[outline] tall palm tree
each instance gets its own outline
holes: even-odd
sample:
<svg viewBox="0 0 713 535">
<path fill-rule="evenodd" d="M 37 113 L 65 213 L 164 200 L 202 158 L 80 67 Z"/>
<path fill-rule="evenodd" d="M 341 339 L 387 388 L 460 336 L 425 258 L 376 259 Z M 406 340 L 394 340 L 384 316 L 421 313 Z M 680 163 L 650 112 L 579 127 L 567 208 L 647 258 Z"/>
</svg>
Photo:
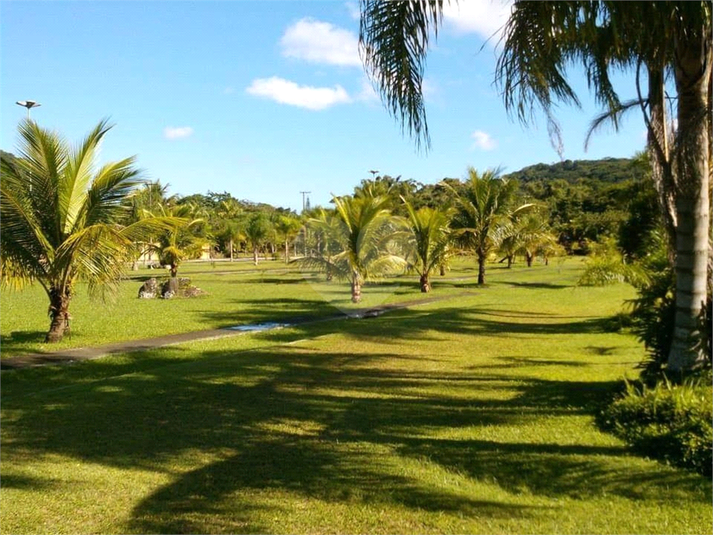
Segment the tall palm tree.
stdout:
<svg viewBox="0 0 713 535">
<path fill-rule="evenodd" d="M 419 274 L 421 292 L 428 293 L 431 288 L 429 277 L 432 270 L 445 266 L 448 257 L 453 253 L 450 224 L 452 212 L 435 209 L 428 207 L 423 207 L 416 211 L 409 203 L 403 200 L 408 214 L 408 225 L 411 235 L 409 240 L 410 244 L 409 253 L 407 257 L 410 266 Z"/>
<path fill-rule="evenodd" d="M 468 178 L 463 187 L 458 190 L 448 185 L 456 199 L 456 211 L 452 222 L 453 234 L 463 246 L 475 252 L 478 264 L 478 285 L 485 284 L 485 264 L 490 253 L 497 244 L 499 235 L 498 228 L 506 224 L 511 216 L 526 209 L 531 205 L 527 204 L 514 208 L 513 205 L 518 185 L 515 181 L 506 181 L 500 178 L 498 170 L 488 170 L 482 173 L 471 167 L 468 170 Z"/>
<path fill-rule="evenodd" d="M 319 256 L 307 257 L 301 260 L 302 264 L 322 269 L 350 282 L 352 302 L 357 303 L 361 301 L 361 288 L 365 281 L 372 280 L 405 267 L 407 262 L 395 251 L 395 244 L 403 235 L 398 221 L 393 218 L 387 207 L 391 200 L 382 196 L 355 197 L 334 197 L 336 219 L 332 221 L 317 219 L 311 219 L 310 224 L 315 230 L 324 232 L 328 240 L 341 251 L 331 257 Z"/>
<path fill-rule="evenodd" d="M 106 120 L 100 122 L 76 148 L 72 148 L 58 133 L 42 128 L 28 119 L 20 124 L 20 157 L 12 162 L 3 159 L 0 189 L 0 216 L 3 222 L 0 237 L 0 276 L 3 284 L 18 287 L 37 281 L 43 288 L 49 299 L 50 326 L 45 342 L 60 342 L 69 326 L 69 308 L 77 281 L 87 281 L 90 291 L 115 289 L 129 259 L 135 252 L 135 244 L 146 240 L 154 233 L 167 227 L 169 220 L 149 218 L 126 224 L 128 208 L 124 201 L 141 181 L 132 157 L 96 167 L 96 157 L 99 144 L 111 127 Z"/>
<path fill-rule="evenodd" d="M 675 371 L 695 367 L 706 361 L 699 320 L 711 295 L 707 285 L 713 265 L 713 249 L 710 245 L 710 196 L 713 132 L 713 57 L 711 3 L 706 1 L 638 2 L 584 1 L 564 2 L 534 2 L 516 0 L 505 28 L 502 48 L 495 74 L 502 88 L 505 106 L 526 124 L 537 106 L 545 111 L 551 136 L 559 144 L 559 127 L 551 110 L 558 101 L 579 105 L 579 99 L 567 80 L 566 69 L 581 63 L 597 99 L 607 111 L 593 123 L 595 128 L 609 117 L 616 127 L 623 112 L 640 109 L 647 129 L 654 181 L 675 259 L 676 285 L 676 312 L 673 341 L 667 366 Z M 385 2 L 378 0 L 361 0 L 360 46 L 366 66 L 381 93 L 388 109 L 401 120 L 402 127 L 417 137 L 417 143 L 430 143 L 422 96 L 422 82 L 430 32 L 437 34 L 444 0 L 420 0 L 408 2 Z M 636 98 L 622 103 L 611 82 L 610 74 L 618 70 L 634 71 Z M 668 79 L 675 83 L 675 98 L 669 98 Z M 670 105 L 676 121 L 667 114 Z M 641 85 L 644 73 L 647 86 Z"/>
</svg>

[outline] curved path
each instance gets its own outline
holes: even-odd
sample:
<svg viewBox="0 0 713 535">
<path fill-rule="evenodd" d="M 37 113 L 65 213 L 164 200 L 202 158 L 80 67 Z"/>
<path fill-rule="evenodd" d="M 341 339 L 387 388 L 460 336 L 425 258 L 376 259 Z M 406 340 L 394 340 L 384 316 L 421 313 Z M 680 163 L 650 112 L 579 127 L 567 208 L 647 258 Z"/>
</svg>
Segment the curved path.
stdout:
<svg viewBox="0 0 713 535">
<path fill-rule="evenodd" d="M 54 352 L 28 354 L 15 357 L 3 358 L 0 362 L 0 369 L 8 370 L 48 365 L 67 364 L 100 358 L 108 355 L 146 350 L 193 341 L 214 339 L 239 335 L 249 332 L 268 329 L 260 328 L 250 329 L 250 326 L 236 326 L 221 328 L 187 332 L 137 340 L 130 340 L 93 347 L 68 349 Z M 431 297 L 399 303 L 381 305 L 373 308 L 357 309 L 350 313 L 340 312 L 324 317 L 307 317 L 291 319 L 287 322 L 270 324 L 272 328 L 313 323 L 338 319 L 375 317 L 387 312 L 440 301 L 459 298 L 473 293 L 467 291 L 447 296 Z M 269 325 L 264 322 L 260 325 Z"/>
</svg>

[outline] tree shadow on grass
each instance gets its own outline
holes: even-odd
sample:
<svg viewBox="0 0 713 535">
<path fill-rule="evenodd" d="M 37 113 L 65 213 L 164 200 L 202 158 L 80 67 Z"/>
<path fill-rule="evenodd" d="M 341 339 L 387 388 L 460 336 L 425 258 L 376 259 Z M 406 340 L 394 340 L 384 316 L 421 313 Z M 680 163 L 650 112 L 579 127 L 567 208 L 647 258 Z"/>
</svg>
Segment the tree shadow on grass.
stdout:
<svg viewBox="0 0 713 535">
<path fill-rule="evenodd" d="M 524 288 L 529 289 L 557 289 L 574 288 L 573 285 L 550 283 L 523 282 L 507 281 L 503 281 L 494 283 L 496 285 L 512 286 Z"/>
<path fill-rule="evenodd" d="M 432 437 L 433 430 L 462 430 L 473 437 L 473 429 L 526 424 L 538 418 L 591 412 L 596 401 L 611 384 L 523 379 L 466 370 L 457 374 L 423 368 L 419 357 L 393 353 L 344 353 L 287 347 L 239 352 L 215 351 L 173 360 L 156 358 L 152 365 L 130 372 L 127 364 L 104 363 L 106 379 L 82 384 L 80 375 L 70 384 L 48 383 L 46 391 L 25 397 L 16 385 L 3 400 L 3 408 L 14 416 L 3 424 L 3 437 L 11 440 L 4 452 L 3 472 L 13 465 L 13 451 L 64 455 L 87 462 L 171 473 L 174 481 L 145 498 L 135 509 L 128 530 L 146 532 L 267 531 L 263 518 L 266 508 L 276 506 L 265 501 L 265 493 L 278 492 L 340 503 L 394 503 L 416 510 L 453 512 L 495 518 L 534 513 L 509 504 L 466 495 L 414 475 L 404 476 L 403 459 L 425 463 L 424 474 L 439 466 L 453 474 L 497 484 L 508 491 L 577 498 L 615 494 L 634 499 L 668 499 L 672 488 L 691 499 L 707 499 L 699 478 L 667 468 L 648 465 L 632 468 L 623 448 L 574 444 L 501 442 L 471 438 L 460 440 Z M 171 464 L 193 452 L 215 452 L 219 459 L 205 463 L 185 461 L 182 469 Z M 412 359 L 413 371 L 388 369 L 394 359 Z M 481 396 L 488 390 L 510 393 L 504 398 Z M 29 481 L 29 485 L 40 487 L 43 481 Z"/>
<path fill-rule="evenodd" d="M 202 312 L 202 316 L 205 320 L 223 327 L 269 322 L 284 323 L 300 323 L 305 321 L 339 315 L 339 311 L 329 303 L 323 300 L 314 299 L 279 298 L 277 299 L 251 299 L 235 300 L 236 312 L 218 312 L 210 311 Z"/>
</svg>

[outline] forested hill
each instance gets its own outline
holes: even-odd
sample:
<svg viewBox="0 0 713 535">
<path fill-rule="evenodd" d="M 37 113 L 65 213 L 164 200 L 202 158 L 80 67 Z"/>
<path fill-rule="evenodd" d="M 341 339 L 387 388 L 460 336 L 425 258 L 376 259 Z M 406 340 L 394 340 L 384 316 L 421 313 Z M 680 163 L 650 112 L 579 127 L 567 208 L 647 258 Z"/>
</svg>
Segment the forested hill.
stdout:
<svg viewBox="0 0 713 535">
<path fill-rule="evenodd" d="M 523 183 L 545 181 L 560 179 L 572 184 L 588 181 L 593 179 L 601 183 L 617 183 L 634 178 L 640 178 L 641 172 L 641 164 L 634 159 L 624 158 L 606 158 L 598 160 L 567 160 L 553 164 L 546 164 L 542 163 L 526 167 L 518 171 L 502 175 L 508 179 L 514 178 Z"/>
</svg>

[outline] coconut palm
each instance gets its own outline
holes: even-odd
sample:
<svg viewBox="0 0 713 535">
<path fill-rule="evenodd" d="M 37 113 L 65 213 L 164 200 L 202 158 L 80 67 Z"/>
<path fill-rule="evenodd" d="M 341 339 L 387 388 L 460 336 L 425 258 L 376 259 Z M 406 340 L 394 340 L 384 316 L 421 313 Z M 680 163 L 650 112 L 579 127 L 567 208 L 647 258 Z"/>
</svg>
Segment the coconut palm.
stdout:
<svg viewBox="0 0 713 535">
<path fill-rule="evenodd" d="M 278 237 L 284 244 L 285 256 L 285 263 L 289 263 L 289 245 L 298 235 L 302 226 L 300 221 L 294 217 L 287 215 L 277 214 L 275 218 L 274 217 L 273 227 Z"/>
<path fill-rule="evenodd" d="M 135 252 L 135 244 L 145 241 L 154 233 L 167 227 L 170 221 L 166 219 L 145 218 L 126 225 L 128 209 L 124 201 L 141 181 L 132 157 L 96 167 L 96 157 L 99 144 L 111 127 L 106 120 L 100 122 L 79 145 L 73 148 L 57 133 L 40 127 L 35 122 L 28 120 L 20 124 L 20 157 L 12 162 L 3 159 L 0 189 L 0 216 L 2 220 L 2 232 L 0 236 L 0 275 L 3 284 L 18 287 L 37 281 L 43 288 L 49 299 L 50 328 L 46 336 L 46 342 L 59 342 L 69 327 L 69 307 L 78 281 L 87 281 L 90 291 L 115 289 L 121 275 Z"/>
<path fill-rule="evenodd" d="M 196 234 L 197 227 L 203 223 L 203 219 L 196 216 L 197 209 L 192 204 L 172 204 L 159 206 L 153 215 L 164 217 L 169 217 L 178 222 L 175 226 L 159 234 L 151 246 L 159 254 L 159 261 L 163 266 L 169 266 L 170 279 L 176 279 L 179 266 L 185 259 L 199 257 L 203 249 L 206 239 L 202 236 Z M 177 280 L 171 283 L 177 285 Z"/>
<path fill-rule="evenodd" d="M 405 267 L 407 262 L 397 252 L 399 239 L 403 239 L 403 229 L 387 208 L 390 201 L 387 197 L 377 196 L 355 197 L 334 197 L 336 219 L 311 219 L 309 223 L 314 230 L 323 233 L 329 241 L 330 246 L 336 246 L 340 252 L 332 256 L 311 256 L 300 260 L 303 265 L 325 270 L 338 278 L 350 281 L 352 302 L 357 303 L 361 301 L 361 288 L 365 281 L 376 279 Z"/>
<path fill-rule="evenodd" d="M 501 234 L 498 229 L 507 223 L 512 215 L 531 207 L 528 203 L 515 208 L 513 206 L 518 184 L 514 181 L 506 181 L 500 178 L 498 170 L 488 170 L 482 173 L 471 167 L 468 171 L 468 178 L 463 187 L 458 189 L 448 185 L 456 199 L 456 210 L 451 224 L 454 236 L 462 246 L 475 252 L 478 264 L 478 285 L 485 284 L 485 264 L 490 253 L 498 243 L 498 239 Z"/>
<path fill-rule="evenodd" d="M 641 110 L 648 133 L 648 147 L 660 206 L 675 255 L 676 289 L 676 318 L 668 365 L 675 370 L 692 368 L 706 362 L 698 321 L 710 296 L 707 286 L 713 264 L 713 248 L 709 245 L 712 135 L 713 47 L 711 43 L 711 3 L 706 1 L 642 2 L 579 1 L 575 2 L 532 2 L 516 0 L 504 31 L 504 43 L 495 74 L 501 85 L 506 107 L 526 124 L 537 106 L 545 111 L 550 133 L 559 146 L 559 128 L 552 111 L 557 101 L 579 105 L 578 97 L 567 81 L 566 69 L 581 63 L 597 99 L 607 111 L 593 123 L 595 128 L 609 118 L 618 126 L 621 115 L 628 110 Z M 360 46 L 368 69 L 390 111 L 400 117 L 402 126 L 418 137 L 416 141 L 430 143 L 421 88 L 430 32 L 437 33 L 444 0 L 427 0 L 408 2 L 385 2 L 378 0 L 361 0 Z M 622 103 L 612 84 L 610 74 L 621 69 L 635 72 L 637 99 Z M 670 99 L 668 79 L 673 81 L 676 95 Z M 669 105 L 674 110 L 675 122 L 667 115 Z M 646 78 L 646 86 L 641 88 L 641 79 Z"/>
<path fill-rule="evenodd" d="M 331 238 L 340 234 L 343 225 L 340 218 L 335 210 L 327 210 L 320 208 L 306 221 L 306 225 L 302 231 L 306 231 L 308 226 L 311 231 L 311 235 L 315 245 L 311 252 L 311 256 L 320 258 L 317 262 L 319 267 L 324 269 L 327 281 L 332 281 L 334 276 L 334 267 L 333 258 L 337 255 L 342 252 L 338 240 Z M 303 263 L 312 263 L 312 261 L 306 261 Z"/>
<path fill-rule="evenodd" d="M 227 236 L 230 262 L 234 262 L 234 240 L 240 240 L 243 236 L 242 230 L 243 224 L 241 217 L 243 210 L 239 202 L 232 198 L 221 201 L 217 209 L 217 213 L 224 230 L 224 236 Z"/>
<path fill-rule="evenodd" d="M 269 239 L 272 229 L 271 223 L 267 215 L 262 212 L 254 212 L 248 219 L 244 229 L 244 234 L 252 249 L 254 265 L 258 265 L 259 260 L 258 255 L 260 249 Z"/>
<path fill-rule="evenodd" d="M 525 258 L 527 266 L 531 267 L 536 254 L 550 251 L 551 247 L 557 240 L 550 230 L 548 223 L 538 211 L 520 211 L 501 227 L 499 239 L 499 250 L 504 254 L 508 262 L 507 267 L 510 268 L 515 255 L 522 254 Z"/>
<path fill-rule="evenodd" d="M 420 275 L 420 287 L 422 292 L 426 293 L 430 291 L 431 287 L 429 278 L 431 271 L 437 268 L 445 267 L 448 258 L 453 253 L 451 233 L 450 228 L 451 212 L 439 210 L 427 207 L 423 207 L 416 211 L 409 203 L 403 200 L 408 214 L 408 225 L 411 235 L 409 239 L 409 253 L 407 257 L 410 267 Z"/>
<path fill-rule="evenodd" d="M 163 185 L 158 180 L 154 182 L 146 182 L 140 187 L 135 189 L 127 197 L 124 203 L 128 208 L 127 222 L 132 223 L 149 217 L 153 217 L 152 213 L 157 211 L 159 207 L 165 204 L 171 204 L 175 202 L 176 196 L 167 197 L 169 184 Z M 136 255 L 132 260 L 132 270 L 138 271 L 140 257 L 144 256 L 144 264 L 148 259 L 149 253 L 153 248 L 152 243 L 153 239 L 150 237 L 148 242 L 136 242 Z"/>
</svg>

